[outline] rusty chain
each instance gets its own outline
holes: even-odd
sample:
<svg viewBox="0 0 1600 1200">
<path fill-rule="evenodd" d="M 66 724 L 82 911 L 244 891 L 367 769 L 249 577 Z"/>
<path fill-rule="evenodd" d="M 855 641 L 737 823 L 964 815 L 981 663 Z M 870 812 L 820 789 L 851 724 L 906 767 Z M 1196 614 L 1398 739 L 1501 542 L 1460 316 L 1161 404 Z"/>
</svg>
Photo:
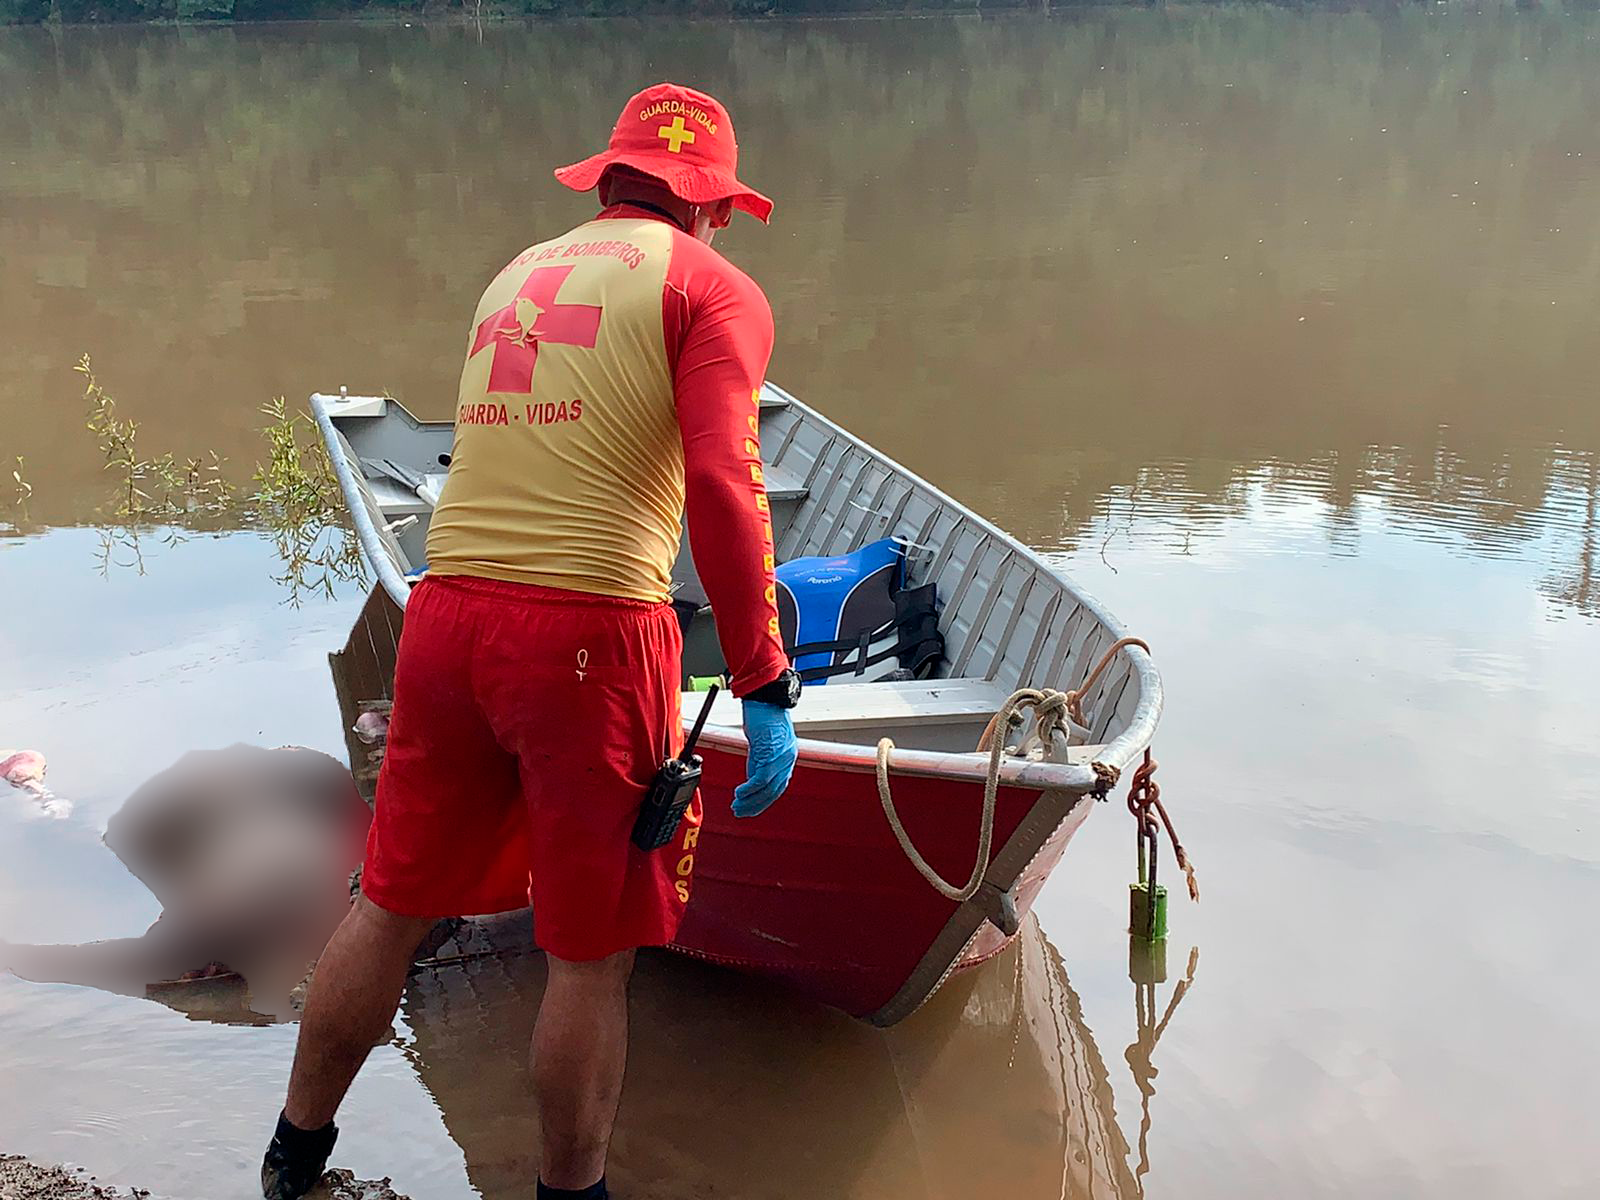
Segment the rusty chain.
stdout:
<svg viewBox="0 0 1600 1200">
<path fill-rule="evenodd" d="M 1136 820 L 1141 863 L 1148 851 L 1149 880 L 1152 898 L 1155 890 L 1156 850 L 1163 826 L 1171 843 L 1178 866 L 1185 872 L 1190 900 L 1198 902 L 1200 894 L 1195 871 L 1183 846 L 1177 836 L 1172 820 L 1161 800 L 1161 789 L 1154 776 L 1159 764 L 1148 747 L 1141 765 L 1135 770 L 1128 793 L 1127 808 Z"/>
</svg>

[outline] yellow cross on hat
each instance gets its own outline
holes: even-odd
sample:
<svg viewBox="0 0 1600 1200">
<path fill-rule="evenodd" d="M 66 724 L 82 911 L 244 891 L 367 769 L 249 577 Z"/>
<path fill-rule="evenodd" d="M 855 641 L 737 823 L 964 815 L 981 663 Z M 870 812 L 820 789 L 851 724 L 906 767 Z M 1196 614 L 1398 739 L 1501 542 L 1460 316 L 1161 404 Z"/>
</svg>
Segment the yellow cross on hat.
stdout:
<svg viewBox="0 0 1600 1200">
<path fill-rule="evenodd" d="M 579 192 L 594 190 L 610 167 L 626 166 L 661 180 L 678 198 L 695 206 L 728 199 L 735 208 L 767 221 L 773 202 L 741 181 L 737 175 L 737 146 L 731 121 L 723 104 L 705 93 L 669 82 L 647 87 L 630 98 L 618 118 L 605 151 L 556 170 L 557 180 Z"/>
<path fill-rule="evenodd" d="M 675 117 L 671 124 L 658 127 L 657 136 L 667 141 L 669 152 L 676 154 L 681 153 L 682 144 L 693 144 L 696 140 L 695 132 L 686 128 L 683 117 L 680 115 Z"/>
</svg>

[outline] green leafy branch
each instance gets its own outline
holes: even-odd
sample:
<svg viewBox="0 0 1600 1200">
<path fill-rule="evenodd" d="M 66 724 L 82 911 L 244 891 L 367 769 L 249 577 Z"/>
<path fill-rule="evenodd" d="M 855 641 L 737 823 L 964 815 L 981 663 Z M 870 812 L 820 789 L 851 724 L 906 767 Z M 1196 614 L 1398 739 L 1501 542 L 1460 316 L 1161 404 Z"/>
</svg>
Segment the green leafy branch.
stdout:
<svg viewBox="0 0 1600 1200">
<path fill-rule="evenodd" d="M 289 602 L 298 607 L 307 592 L 333 597 L 338 582 L 365 583 L 365 569 L 328 454 L 306 416 L 289 412 L 281 396 L 260 410 L 269 420 L 262 432 L 267 444 L 267 461 L 258 465 L 253 477 L 256 488 L 244 506 L 222 472 L 224 460 L 213 451 L 208 459 L 142 456 L 139 447 L 139 424 L 119 414 L 116 401 L 99 382 L 87 353 L 74 367 L 85 379 L 86 424 L 116 482 L 103 514 L 111 520 L 102 527 L 98 569 L 105 575 L 114 566 L 145 571 L 141 537 L 150 528 L 162 527 L 162 542 L 173 545 L 185 538 L 179 520 L 237 515 L 250 525 L 269 531 L 285 569 L 273 579 L 290 590 Z M 21 458 L 14 473 L 20 503 L 33 490 L 21 477 Z"/>
<path fill-rule="evenodd" d="M 89 354 L 83 355 L 74 368 L 85 379 L 86 427 L 95 437 L 104 460 L 104 469 L 116 475 L 110 504 L 102 511 L 112 519 L 100 529 L 99 570 L 103 576 L 114 566 L 146 571 L 141 541 L 146 526 L 167 526 L 162 541 L 170 545 L 182 541 L 185 535 L 175 523 L 179 518 L 225 514 L 233 504 L 233 488 L 221 474 L 223 460 L 213 451 L 208 461 L 189 457 L 181 463 L 170 453 L 147 459 L 140 454 L 138 443 L 138 422 L 118 415 L 116 402 L 96 378 Z"/>
<path fill-rule="evenodd" d="M 260 409 L 270 419 L 262 431 L 270 449 L 266 464 L 258 466 L 254 478 L 258 489 L 254 496 L 257 518 L 272 531 L 276 549 L 285 566 L 285 572 L 273 579 L 290 590 L 289 602 L 298 607 L 306 591 L 333 598 L 336 583 L 346 582 L 365 583 L 365 569 L 328 453 L 305 415 L 289 413 L 281 396 Z"/>
<path fill-rule="evenodd" d="M 85 378 L 85 400 L 88 406 L 87 428 L 95 435 L 105 461 L 104 470 L 116 472 L 117 481 L 111 515 L 132 524 L 161 522 L 185 515 L 224 513 L 230 508 L 234 490 L 221 474 L 223 460 L 213 451 L 207 461 L 190 457 L 180 464 L 170 452 L 155 458 L 142 458 L 137 447 L 138 423 L 130 418 L 118 418 L 115 400 L 108 394 L 95 376 L 89 355 L 83 355 L 74 369 Z"/>
</svg>

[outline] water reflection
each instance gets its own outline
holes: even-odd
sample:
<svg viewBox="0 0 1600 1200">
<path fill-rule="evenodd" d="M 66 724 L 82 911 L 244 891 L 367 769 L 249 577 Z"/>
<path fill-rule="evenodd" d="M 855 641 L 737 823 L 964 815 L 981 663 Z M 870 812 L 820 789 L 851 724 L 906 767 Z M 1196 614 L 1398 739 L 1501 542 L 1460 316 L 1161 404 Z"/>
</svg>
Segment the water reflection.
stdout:
<svg viewBox="0 0 1600 1200">
<path fill-rule="evenodd" d="M 1470 554 L 1536 553 L 1550 564 L 1552 599 L 1592 614 L 1592 538 L 1571 523 L 1592 502 L 1600 426 L 1588 362 L 1600 273 L 1586 248 L 1600 242 L 1600 75 L 1591 68 L 1600 14 L 1545 11 L 1435 12 L 1432 6 L 1376 14 L 1227 10 L 1079 14 L 1048 21 L 699 25 L 627 22 L 473 30 L 332 27 L 166 31 L 8 31 L 0 37 L 1 297 L 15 351 L 0 358 L 0 400 L 17 413 L 7 432 L 33 470 L 32 513 L 44 524 L 80 520 L 93 459 L 75 440 L 64 371 L 87 348 L 146 415 L 149 433 L 181 456 L 217 449 L 239 465 L 254 462 L 253 410 L 276 393 L 299 398 L 315 386 L 391 387 L 419 414 L 448 413 L 464 316 L 483 281 L 513 249 L 584 214 L 545 172 L 586 150 L 632 83 L 666 73 L 692 79 L 735 100 L 749 173 L 780 200 L 773 229 L 739 228 L 726 245 L 772 292 L 780 335 L 773 375 L 1035 544 L 1074 548 L 1119 494 L 1200 524 L 1234 510 L 1247 482 L 1316 495 L 1337 515 L 1374 498 L 1424 537 L 1448 530 Z M 970 450 L 1011 434 L 1003 477 Z"/>
<path fill-rule="evenodd" d="M 159 1005 L 83 988 L 30 985 L 0 972 L 0 1063 L 6 1085 L 0 1088 L 0 1130 L 8 1153 L 82 1164 L 105 1185 L 145 1188 L 162 1200 L 240 1200 L 258 1194 L 259 1156 L 282 1098 L 296 1035 L 294 1024 L 244 1025 L 190 1020 Z M 391 1044 L 376 1048 L 341 1113 L 340 1162 L 368 1178 L 389 1174 L 407 1180 L 407 1192 L 418 1200 L 473 1200 L 459 1153 L 408 1060 Z"/>
<path fill-rule="evenodd" d="M 1518 501 L 1505 497 L 1506 480 L 1469 479 L 1450 475 L 1453 459 L 1440 448 L 1430 473 L 1415 472 L 1399 448 L 1368 447 L 1352 468 L 1333 456 L 1296 464 L 1273 459 L 1234 469 L 1228 479 L 1207 487 L 1194 478 L 1215 465 L 1202 461 L 1150 464 L 1136 470 L 1132 484 L 1109 484 L 1092 505 L 1095 523 L 1080 533 L 1060 533 L 1057 545 L 1068 553 L 1090 548 L 1115 572 L 1124 549 L 1136 541 L 1185 555 L 1214 554 L 1239 517 L 1253 525 L 1264 548 L 1291 530 L 1315 534 L 1333 555 L 1355 558 L 1361 554 L 1362 535 L 1377 526 L 1419 543 L 1432 543 L 1470 560 L 1521 560 L 1545 570 L 1538 589 L 1561 613 L 1600 618 L 1594 563 L 1600 540 L 1600 455 L 1548 446 L 1541 492 Z"/>
<path fill-rule="evenodd" d="M 92 577 L 94 521 L 106 487 L 70 365 L 89 350 L 154 449 L 184 457 L 219 450 L 241 478 L 260 457 L 261 403 L 323 387 L 390 388 L 419 414 L 448 414 L 465 317 L 483 282 L 517 247 L 586 215 L 545 173 L 584 152 L 639 80 L 678 75 L 735 105 L 749 177 L 780 201 L 774 227 L 737 226 L 722 246 L 769 288 L 778 314 L 774 377 L 1065 565 L 1157 648 L 1171 691 L 1162 768 L 1209 877 L 1206 907 L 1174 917 L 1179 937 L 1204 929 L 1208 976 L 1160 1038 L 1151 1193 L 1209 1196 L 1588 1194 L 1595 1176 L 1595 969 L 1565 915 L 1586 913 L 1596 887 L 1594 690 L 1600 431 L 1591 360 L 1600 294 L 1600 15 L 1425 6 L 1375 14 L 1242 9 L 1076 13 L 1055 19 L 736 25 L 634 22 L 449 30 L 361 27 L 0 32 L 0 659 L 0 741 L 45 749 L 74 819 L 46 822 L 0 811 L 0 911 L 30 941 L 135 933 L 155 917 L 148 894 L 102 872 L 98 827 L 129 786 L 197 744 L 296 742 L 340 751 L 325 652 L 343 642 L 360 601 L 282 608 L 271 549 L 254 534 L 204 535 L 159 551 L 148 577 Z M 1126 1195 L 1132 1175 L 1078 1019 L 1056 1052 L 1048 1003 L 1022 1023 L 1018 1131 L 986 1142 L 983 1107 L 952 1116 L 966 1061 L 1004 1112 L 1000 1020 L 946 1011 L 909 1046 L 666 959 L 640 976 L 651 1036 L 621 1157 L 635 1178 L 679 1164 L 741 1194 L 815 1178 L 866 1195 L 977 1194 L 1011 1159 L 1044 1196 L 1080 1150 Z M 288 1064 L 293 1030 L 186 1023 L 154 1004 L 0 978 L 0 1126 L 18 1150 L 84 1158 L 171 1197 L 241 1194 Z M 467 1196 L 466 1169 L 420 1086 L 436 1086 L 486 1192 L 527 1181 L 533 1150 L 493 1131 L 521 1114 L 519 1008 L 484 1009 L 447 979 L 428 997 L 412 1063 L 385 1046 L 357 1085 L 342 1146 L 361 1175 L 396 1174 L 420 1197 Z M 1125 824 L 1094 820 L 1039 902 L 1104 1045 L 1142 1047 L 1124 977 Z M 522 1000 L 538 991 L 536 959 L 493 986 Z M 20 453 L 34 491 L 16 519 L 8 464 Z M 1143 1088 L 1112 1071 L 1129 1139 Z M 723 1046 L 776 1064 L 756 1077 L 728 1073 Z M 493 1083 L 480 1105 L 446 1038 Z M 1008 1019 L 1003 973 L 974 986 Z M 507 1067 L 471 1043 L 494 1029 Z M 1050 975 L 1024 963 L 1034 1001 Z M 1063 1111 L 1083 1117 L 1060 1153 Z"/>
<path fill-rule="evenodd" d="M 1030 918 L 1016 942 L 998 960 L 952 981 L 912 1018 L 888 1031 L 874 1029 L 756 982 L 659 952 L 642 961 L 632 992 L 632 1038 L 628 1078 L 609 1171 L 618 1193 L 664 1198 L 715 1195 L 790 1197 L 1137 1196 L 1139 1192 L 1116 1121 L 1108 1071 L 1057 953 Z M 408 1052 L 464 1155 L 472 1184 L 489 1200 L 527 1196 L 538 1168 L 538 1133 L 524 1059 L 545 974 L 541 956 L 526 954 L 526 918 L 479 929 L 465 947 L 445 946 L 446 965 L 414 975 L 401 1012 L 413 1035 Z"/>
<path fill-rule="evenodd" d="M 1551 556 L 1552 573 L 1541 583 L 1541 592 L 1557 604 L 1592 618 L 1600 618 L 1600 590 L 1596 577 L 1596 557 L 1600 550 L 1600 456 L 1589 455 L 1579 488 L 1575 489 L 1570 510 L 1576 510 L 1571 523 L 1571 541 L 1576 543 L 1576 553 Z"/>
<path fill-rule="evenodd" d="M 1137 1144 L 1136 1179 L 1142 1182 L 1150 1169 L 1149 1137 L 1152 1126 L 1151 1101 L 1156 1094 L 1155 1079 L 1160 1074 L 1154 1060 L 1157 1046 L 1176 1015 L 1179 1006 L 1193 984 L 1199 959 L 1198 947 L 1191 947 L 1183 977 L 1169 990 L 1164 1007 L 1159 1007 L 1161 985 L 1166 983 L 1165 959 L 1168 948 L 1163 944 L 1152 945 L 1130 937 L 1130 977 L 1134 983 L 1135 1039 L 1124 1051 L 1124 1057 L 1140 1095 L 1141 1105 Z M 1159 969 L 1151 970 L 1145 966 L 1153 959 L 1159 959 Z"/>
</svg>

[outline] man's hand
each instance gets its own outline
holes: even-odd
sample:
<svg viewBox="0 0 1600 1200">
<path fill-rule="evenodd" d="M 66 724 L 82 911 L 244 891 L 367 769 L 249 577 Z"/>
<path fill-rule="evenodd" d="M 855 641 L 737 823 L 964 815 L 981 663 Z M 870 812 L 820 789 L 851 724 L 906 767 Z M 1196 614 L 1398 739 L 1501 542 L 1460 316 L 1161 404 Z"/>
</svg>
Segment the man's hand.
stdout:
<svg viewBox="0 0 1600 1200">
<path fill-rule="evenodd" d="M 791 778 L 797 758 L 797 742 L 789 710 L 769 703 L 746 699 L 743 703 L 743 724 L 749 746 L 747 765 L 747 780 L 735 789 L 732 810 L 736 817 L 753 817 L 765 811 L 785 790 Z"/>
</svg>

